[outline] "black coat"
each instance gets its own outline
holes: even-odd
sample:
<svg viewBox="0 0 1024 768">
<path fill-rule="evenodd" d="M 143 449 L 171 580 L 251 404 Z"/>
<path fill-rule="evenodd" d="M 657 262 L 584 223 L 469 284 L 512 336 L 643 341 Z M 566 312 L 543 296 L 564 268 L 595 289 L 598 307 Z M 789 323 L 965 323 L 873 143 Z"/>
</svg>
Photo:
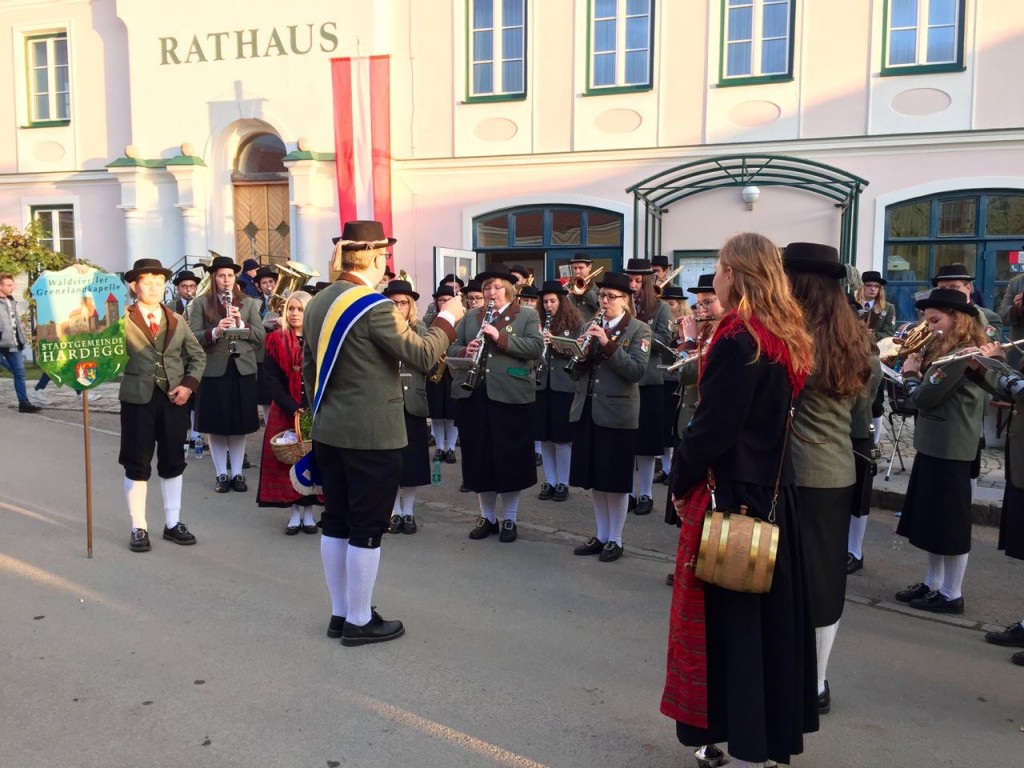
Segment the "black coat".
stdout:
<svg viewBox="0 0 1024 768">
<path fill-rule="evenodd" d="M 708 355 L 699 388 L 700 401 L 690 423 L 685 429 L 673 459 L 671 485 L 673 495 L 681 498 L 694 484 L 705 481 L 707 467 L 712 467 L 718 488 L 717 499 L 720 508 L 735 510 L 738 503 L 745 500 L 735 498 L 731 486 L 741 483 L 773 487 L 779 472 L 787 415 L 791 400 L 791 389 L 786 368 L 762 356 L 756 364 L 750 365 L 755 349 L 754 341 L 744 330 L 730 338 L 722 337 L 715 342 Z M 784 486 L 793 483 L 793 472 L 787 445 L 787 455 L 782 465 L 781 481 Z"/>
</svg>

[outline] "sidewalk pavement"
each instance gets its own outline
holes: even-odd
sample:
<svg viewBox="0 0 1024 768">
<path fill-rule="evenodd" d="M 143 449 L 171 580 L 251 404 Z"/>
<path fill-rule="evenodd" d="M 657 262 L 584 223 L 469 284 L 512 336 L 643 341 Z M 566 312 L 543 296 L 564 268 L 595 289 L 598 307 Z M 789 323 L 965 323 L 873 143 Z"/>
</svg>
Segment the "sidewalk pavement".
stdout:
<svg viewBox="0 0 1024 768">
<path fill-rule="evenodd" d="M 898 512 L 902 510 L 915 452 L 913 445 L 914 419 L 907 419 L 899 436 L 899 454 L 893 455 L 893 437 L 890 433 L 889 406 L 887 401 L 883 427 L 883 434 L 879 442 L 881 454 L 872 494 L 872 507 Z M 981 471 L 973 496 L 973 523 L 998 527 L 1005 484 L 1003 447 L 981 449 Z M 41 405 L 46 410 L 82 411 L 82 400 L 73 389 L 52 383 L 41 392 L 51 403 Z M 90 390 L 89 405 L 90 412 L 120 413 L 117 382 L 107 382 Z M 0 379 L 0 405 L 16 409 L 18 404 L 11 379 Z M 35 395 L 33 382 L 28 382 L 30 399 Z M 893 420 L 898 431 L 901 418 L 897 415 Z M 891 457 L 893 466 L 888 474 Z"/>
</svg>

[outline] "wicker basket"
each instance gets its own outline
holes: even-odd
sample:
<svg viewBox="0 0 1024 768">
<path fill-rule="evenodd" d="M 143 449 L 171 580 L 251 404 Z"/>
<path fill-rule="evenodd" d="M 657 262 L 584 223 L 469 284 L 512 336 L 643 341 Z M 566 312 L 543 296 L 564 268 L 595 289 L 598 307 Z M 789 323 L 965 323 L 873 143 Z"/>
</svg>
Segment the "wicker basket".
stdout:
<svg viewBox="0 0 1024 768">
<path fill-rule="evenodd" d="M 294 432 L 299 437 L 299 442 L 278 444 L 277 439 L 286 432 L 277 433 L 271 440 L 270 444 L 272 451 L 277 459 L 282 463 L 290 466 L 295 464 L 312 449 L 312 439 L 303 439 L 300 427 L 300 411 L 296 411 L 294 418 Z"/>
</svg>

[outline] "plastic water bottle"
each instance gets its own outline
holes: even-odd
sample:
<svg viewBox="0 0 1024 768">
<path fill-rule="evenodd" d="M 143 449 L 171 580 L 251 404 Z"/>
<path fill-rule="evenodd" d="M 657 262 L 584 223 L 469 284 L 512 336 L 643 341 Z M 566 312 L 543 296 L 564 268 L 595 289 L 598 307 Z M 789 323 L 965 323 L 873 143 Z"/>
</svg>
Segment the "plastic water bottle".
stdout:
<svg viewBox="0 0 1024 768">
<path fill-rule="evenodd" d="M 431 481 L 433 486 L 440 486 L 442 477 L 441 470 L 441 459 L 439 455 L 435 455 L 432 466 Z"/>
<path fill-rule="evenodd" d="M 194 457 L 197 459 L 201 459 L 203 456 L 203 442 L 201 436 L 195 440 Z"/>
</svg>

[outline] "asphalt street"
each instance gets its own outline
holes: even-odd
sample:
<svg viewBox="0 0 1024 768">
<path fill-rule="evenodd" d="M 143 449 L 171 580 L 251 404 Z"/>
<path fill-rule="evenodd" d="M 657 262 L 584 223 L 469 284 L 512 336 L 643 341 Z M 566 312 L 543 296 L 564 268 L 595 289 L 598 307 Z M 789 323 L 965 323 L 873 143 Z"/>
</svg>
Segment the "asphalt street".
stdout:
<svg viewBox="0 0 1024 768">
<path fill-rule="evenodd" d="M 691 751 L 676 743 L 673 723 L 659 713 L 670 591 L 662 581 L 671 568 L 675 531 L 660 520 L 665 488 L 658 485 L 656 514 L 627 521 L 625 558 L 610 564 L 572 556 L 571 548 L 592 532 L 589 498 L 575 489 L 567 503 L 540 502 L 528 493 L 520 510 L 520 539 L 512 544 L 466 539 L 476 516 L 474 497 L 458 493 L 459 467 L 447 465 L 441 487 L 423 489 L 417 511 L 420 533 L 386 537 L 374 601 L 384 616 L 405 621 L 407 636 L 384 645 L 346 648 L 324 636 L 330 608 L 322 578 L 317 535 L 283 536 L 286 514 L 255 507 L 258 469 L 249 471 L 250 493 L 216 495 L 210 458 L 192 461 L 186 474 L 182 517 L 200 539 L 197 547 L 181 548 L 155 536 L 151 553 L 131 554 L 118 454 L 118 418 L 109 407 L 91 415 L 95 556 L 86 559 L 84 480 L 80 412 L 49 410 L 33 417 L 0 407 L 3 450 L 0 514 L 0 764 L 1 768 L 169 766 L 330 768 L 340 766 L 631 766 L 657 768 L 695 765 Z M 893 603 L 892 593 L 924 575 L 924 555 L 893 535 L 893 515 L 879 510 L 869 520 L 865 570 L 850 578 L 847 606 L 829 672 L 834 707 L 793 765 L 825 767 L 1020 765 L 1024 747 L 1024 669 L 1008 663 L 1012 651 L 984 643 L 983 632 L 1022 617 L 1024 565 L 995 551 L 995 530 L 978 527 L 965 583 L 966 614 L 937 620 Z M 150 530 L 163 526 L 158 482 L 150 484 Z M 258 440 L 252 438 L 249 453 L 258 462 Z"/>
</svg>

